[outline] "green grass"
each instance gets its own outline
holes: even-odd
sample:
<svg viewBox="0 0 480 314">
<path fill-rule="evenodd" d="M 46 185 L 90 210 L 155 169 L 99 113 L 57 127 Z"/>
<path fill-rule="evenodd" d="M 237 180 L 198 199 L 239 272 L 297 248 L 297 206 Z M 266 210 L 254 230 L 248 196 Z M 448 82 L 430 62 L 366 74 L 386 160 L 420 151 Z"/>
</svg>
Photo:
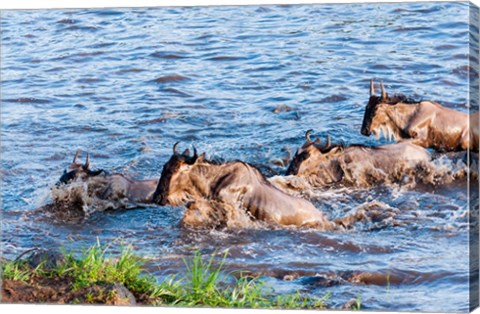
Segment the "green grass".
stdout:
<svg viewBox="0 0 480 314">
<path fill-rule="evenodd" d="M 76 290 L 96 284 L 102 284 L 121 283 L 144 303 L 160 305 L 256 308 L 277 308 L 292 309 L 296 308 L 313 309 L 325 309 L 325 297 L 321 299 L 305 296 L 298 292 L 286 295 L 277 295 L 274 290 L 259 278 L 250 278 L 241 275 L 238 279 L 223 271 L 223 266 L 226 256 L 225 254 L 219 264 L 215 266 L 215 254 L 204 260 L 199 252 L 194 253 L 192 258 L 184 261 L 186 269 L 185 277 L 179 278 L 173 276 L 161 282 L 144 270 L 144 260 L 134 255 L 131 247 L 123 247 L 117 258 L 108 258 L 108 247 L 97 244 L 82 252 L 78 258 L 71 253 L 64 253 L 66 262 L 53 269 L 45 269 L 41 265 L 35 269 L 31 269 L 24 261 L 8 261 L 2 264 L 3 278 L 27 282 L 33 278 L 64 278 L 70 282 L 72 290 Z M 87 295 L 85 300 L 93 300 L 95 296 Z"/>
<path fill-rule="evenodd" d="M 239 279 L 228 277 L 233 282 L 227 283 L 221 280 L 222 276 L 226 278 L 226 274 L 222 273 L 222 268 L 226 257 L 226 253 L 218 266 L 214 266 L 214 255 L 212 255 L 208 261 L 204 261 L 199 252 L 196 252 L 191 261 L 185 261 L 187 271 L 187 275 L 182 282 L 183 282 L 181 294 L 178 300 L 178 304 L 188 306 L 202 306 L 252 308 L 283 308 L 287 309 L 298 308 L 314 308 L 318 309 L 325 308 L 324 299 L 319 299 L 303 296 L 298 292 L 292 294 L 276 296 L 274 290 L 266 285 L 263 281 L 257 278 L 249 278 L 241 275 Z"/>
<path fill-rule="evenodd" d="M 72 279 L 72 285 L 74 289 L 82 288 L 99 283 L 121 283 L 131 290 L 140 293 L 147 293 L 152 289 L 156 282 L 155 277 L 143 274 L 143 261 L 134 255 L 130 247 L 123 247 L 121 253 L 117 259 L 107 258 L 108 247 L 102 247 L 99 243 L 82 252 L 80 258 L 75 258 L 73 254 L 65 254 L 65 264 L 51 271 L 47 271 L 44 275 L 51 276 L 64 276 L 66 275 Z"/>
<path fill-rule="evenodd" d="M 2 269 L 1 274 L 2 278 L 14 280 L 16 281 L 27 282 L 30 278 L 31 271 L 28 269 L 27 265 L 23 262 L 17 262 L 5 261 L 7 262 L 2 262 Z"/>
</svg>

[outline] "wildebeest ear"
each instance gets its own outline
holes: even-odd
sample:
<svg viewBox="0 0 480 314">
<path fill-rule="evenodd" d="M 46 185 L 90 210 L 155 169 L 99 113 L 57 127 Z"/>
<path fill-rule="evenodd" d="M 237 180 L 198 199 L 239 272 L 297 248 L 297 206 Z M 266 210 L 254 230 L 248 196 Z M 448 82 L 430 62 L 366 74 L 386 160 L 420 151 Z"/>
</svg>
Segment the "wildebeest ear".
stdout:
<svg viewBox="0 0 480 314">
<path fill-rule="evenodd" d="M 196 162 L 201 162 L 205 160 L 205 157 L 206 155 L 204 151 L 196 160 Z"/>
<path fill-rule="evenodd" d="M 87 173 L 88 175 L 93 176 L 97 176 L 101 174 L 101 173 L 105 171 L 102 169 L 98 169 L 100 170 L 92 171 L 88 170 Z"/>
<path fill-rule="evenodd" d="M 182 154 L 182 155 L 187 156 L 191 155 L 190 154 L 190 151 L 188 147 L 186 150 L 185 148 L 185 150 Z"/>
<path fill-rule="evenodd" d="M 343 151 L 343 147 L 341 146 L 337 146 L 335 147 L 328 152 L 332 154 L 341 153 Z"/>
</svg>

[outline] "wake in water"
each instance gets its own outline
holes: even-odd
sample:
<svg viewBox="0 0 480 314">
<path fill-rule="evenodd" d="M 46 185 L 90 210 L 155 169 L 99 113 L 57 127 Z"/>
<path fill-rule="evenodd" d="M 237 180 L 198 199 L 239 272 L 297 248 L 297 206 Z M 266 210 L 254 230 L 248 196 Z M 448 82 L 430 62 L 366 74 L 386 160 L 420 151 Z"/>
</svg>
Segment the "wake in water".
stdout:
<svg viewBox="0 0 480 314">
<path fill-rule="evenodd" d="M 398 186 L 410 189 L 415 188 L 418 183 L 436 186 L 450 184 L 457 180 L 465 180 L 469 178 L 474 180 L 478 180 L 478 165 L 473 161 L 468 168 L 466 161 L 465 152 L 460 153 L 452 153 L 435 156 L 431 161 L 418 163 L 415 168 L 406 167 L 402 164 L 395 164 L 390 168 L 388 173 L 378 168 L 373 165 L 367 166 L 361 163 L 351 163 L 342 167 L 344 175 L 341 181 L 334 183 L 330 180 L 323 177 L 324 171 L 320 170 L 305 176 L 298 176 L 294 175 L 284 176 L 276 176 L 269 178 L 269 181 L 278 188 L 293 195 L 300 195 L 311 197 L 315 195 L 315 190 L 319 188 L 326 188 L 347 186 L 365 188 L 378 186 L 379 185 L 396 187 Z"/>
<path fill-rule="evenodd" d="M 368 176 L 371 180 L 368 186 L 358 185 L 354 178 L 339 183 L 316 187 L 306 178 L 294 176 L 276 176 L 269 178 L 270 183 L 288 194 L 307 198 L 315 202 L 316 207 L 324 210 L 332 217 L 337 217 L 334 221 L 347 229 L 358 230 L 372 230 L 409 225 L 438 231 L 457 228 L 461 229 L 466 227 L 467 218 L 470 214 L 468 208 L 455 204 L 457 200 L 439 195 L 435 191 L 466 190 L 467 180 L 478 185 L 478 169 L 474 163 L 469 169 L 465 161 L 465 153 L 451 153 L 438 155 L 429 163 L 423 164 L 414 171 L 407 173 L 398 168 L 397 174 L 405 177 L 400 182 L 390 181 L 392 173 L 388 175 L 376 170 L 376 176 Z M 429 222 L 422 225 L 420 217 Z M 432 207 L 431 203 L 435 203 L 438 198 L 438 204 Z M 446 225 L 444 219 L 450 222 Z M 445 226 L 440 229 L 438 225 Z M 448 194 L 454 192 L 444 192 Z"/>
<path fill-rule="evenodd" d="M 91 180 L 87 182 L 76 180 L 68 184 L 52 187 L 52 203 L 41 207 L 45 212 L 56 220 L 76 223 L 86 221 L 92 214 L 109 210 L 138 208 L 139 204 L 132 203 L 125 197 L 112 197 L 105 199 L 99 198 L 99 191 L 105 191 L 106 181 L 102 180 Z M 209 206 L 201 206 L 201 200 L 187 204 L 185 213 L 182 219 L 182 224 L 191 228 L 195 226 L 197 220 L 202 222 L 200 229 L 215 229 L 219 230 L 228 229 L 268 229 L 297 228 L 290 226 L 283 226 L 255 219 L 248 211 L 235 207 L 228 203 L 212 200 L 203 200 Z M 342 218 L 333 221 L 339 230 L 350 229 L 356 222 L 363 221 L 370 222 L 379 220 L 380 207 L 389 207 L 385 204 L 370 204 L 360 207 L 357 211 Z M 299 178 L 290 182 L 302 183 Z M 205 208 L 214 208 L 215 210 L 204 211 Z"/>
<path fill-rule="evenodd" d="M 394 218 L 399 214 L 399 210 L 381 201 L 365 201 L 373 190 L 368 187 L 358 188 L 357 176 L 361 178 L 362 182 L 368 182 L 370 186 L 377 186 L 378 182 L 382 182 L 382 186 L 390 190 L 389 195 L 411 190 L 420 183 L 435 186 L 451 184 L 457 180 L 464 180 L 469 176 L 474 179 L 478 178 L 478 171 L 472 171 L 473 167 L 468 169 L 461 154 L 453 155 L 441 155 L 427 164 L 420 164 L 415 171 L 408 171 L 399 167 L 387 174 L 378 169 L 374 172 L 368 172 L 365 176 L 365 169 L 357 175 L 354 167 L 350 166 L 351 171 L 340 184 L 333 184 L 323 187 L 314 187 L 308 178 L 296 176 L 275 176 L 268 179 L 271 184 L 283 192 L 296 197 L 316 201 L 316 207 L 328 213 L 330 209 L 324 207 L 327 203 L 339 203 L 343 199 L 348 199 L 348 195 L 352 193 L 352 188 L 358 192 L 367 188 L 363 196 L 364 202 L 355 201 L 349 204 L 350 209 L 341 215 L 329 213 L 336 230 L 345 230 L 354 228 L 369 229 L 377 229 L 404 224 Z M 111 176 L 98 175 L 87 180 L 81 177 L 76 178 L 67 184 L 60 184 L 52 188 L 52 204 L 44 206 L 45 211 L 60 221 L 82 221 L 88 219 L 93 213 L 119 209 L 138 208 L 139 204 L 133 202 L 119 189 L 111 189 Z M 267 222 L 257 219 L 246 209 L 219 200 L 201 199 L 194 202 L 187 202 L 185 214 L 182 220 L 182 224 L 192 226 L 201 225 L 205 228 L 226 229 L 253 228 L 290 228 L 290 226 L 278 226 L 272 222 Z M 392 172 L 402 178 L 399 183 L 392 179 Z M 376 192 L 382 187 L 375 187 Z"/>
<path fill-rule="evenodd" d="M 158 183 L 157 179 L 138 180 L 120 173 L 110 173 L 103 170 L 104 169 L 91 170 L 90 165 L 90 158 L 88 153 L 84 164 L 79 161 L 80 150 L 77 150 L 72 162 L 67 168 L 56 184 L 52 189 L 52 196 L 53 204 L 44 207 L 51 213 L 63 219 L 83 217 L 88 218 L 92 213 L 123 208 L 134 207 L 138 207 L 138 203 L 145 204 L 151 203 L 151 195 L 153 194 Z M 69 213 L 73 214 L 72 218 Z"/>
<path fill-rule="evenodd" d="M 99 178 L 95 180 L 84 181 L 79 179 L 66 184 L 59 185 L 52 188 L 52 203 L 43 207 L 45 211 L 58 220 L 68 222 L 75 222 L 87 220 L 94 212 L 102 212 L 107 210 L 124 209 L 132 207 L 138 207 L 138 205 L 133 204 L 125 197 L 118 195 L 112 196 L 105 199 L 99 197 L 99 194 L 107 189 L 108 182 Z"/>
</svg>

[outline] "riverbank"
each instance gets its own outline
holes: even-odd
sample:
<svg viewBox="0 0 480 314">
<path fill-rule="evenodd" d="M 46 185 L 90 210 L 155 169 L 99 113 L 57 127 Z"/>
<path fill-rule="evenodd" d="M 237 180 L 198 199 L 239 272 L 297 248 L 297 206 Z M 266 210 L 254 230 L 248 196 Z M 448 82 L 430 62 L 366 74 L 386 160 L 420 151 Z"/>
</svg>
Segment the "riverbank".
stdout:
<svg viewBox="0 0 480 314">
<path fill-rule="evenodd" d="M 297 293 L 280 296 L 261 279 L 244 275 L 240 272 L 235 276 L 225 273 L 222 268 L 224 259 L 219 263 L 215 263 L 213 255 L 205 260 L 197 251 L 190 260 L 184 260 L 187 272 L 182 276 L 173 276 L 166 280 L 160 282 L 143 268 L 145 260 L 135 255 L 130 247 L 124 247 L 118 256 L 111 256 L 108 248 L 97 244 L 82 252 L 79 257 L 71 253 L 49 252 L 39 250 L 31 252 L 27 258 L 20 257 L 12 261 L 2 261 L 2 303 L 90 304 L 131 305 L 180 306 L 190 306 L 248 308 L 309 309 L 325 309 L 328 295 L 321 298 L 314 298 Z"/>
</svg>

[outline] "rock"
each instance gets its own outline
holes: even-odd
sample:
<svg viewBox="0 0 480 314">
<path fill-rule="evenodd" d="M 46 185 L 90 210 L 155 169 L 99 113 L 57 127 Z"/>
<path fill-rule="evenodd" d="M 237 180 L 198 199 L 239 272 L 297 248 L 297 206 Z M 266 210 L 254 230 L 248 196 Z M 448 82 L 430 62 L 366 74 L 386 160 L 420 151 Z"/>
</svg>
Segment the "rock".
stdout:
<svg viewBox="0 0 480 314">
<path fill-rule="evenodd" d="M 359 305 L 357 299 L 351 299 L 342 306 L 341 309 L 348 310 L 358 310 L 362 307 L 360 306 Z"/>
<path fill-rule="evenodd" d="M 30 267 L 35 268 L 42 264 L 43 269 L 47 270 L 51 270 L 57 267 L 65 262 L 63 254 L 58 251 L 54 250 L 47 251 L 47 250 L 40 249 L 33 252 L 26 260 Z"/>
<path fill-rule="evenodd" d="M 111 304 L 116 305 L 129 305 L 131 306 L 136 305 L 136 300 L 133 294 L 123 285 L 119 283 L 116 283 L 110 287 L 110 291 L 114 293 L 114 296 L 111 301 Z"/>
</svg>

